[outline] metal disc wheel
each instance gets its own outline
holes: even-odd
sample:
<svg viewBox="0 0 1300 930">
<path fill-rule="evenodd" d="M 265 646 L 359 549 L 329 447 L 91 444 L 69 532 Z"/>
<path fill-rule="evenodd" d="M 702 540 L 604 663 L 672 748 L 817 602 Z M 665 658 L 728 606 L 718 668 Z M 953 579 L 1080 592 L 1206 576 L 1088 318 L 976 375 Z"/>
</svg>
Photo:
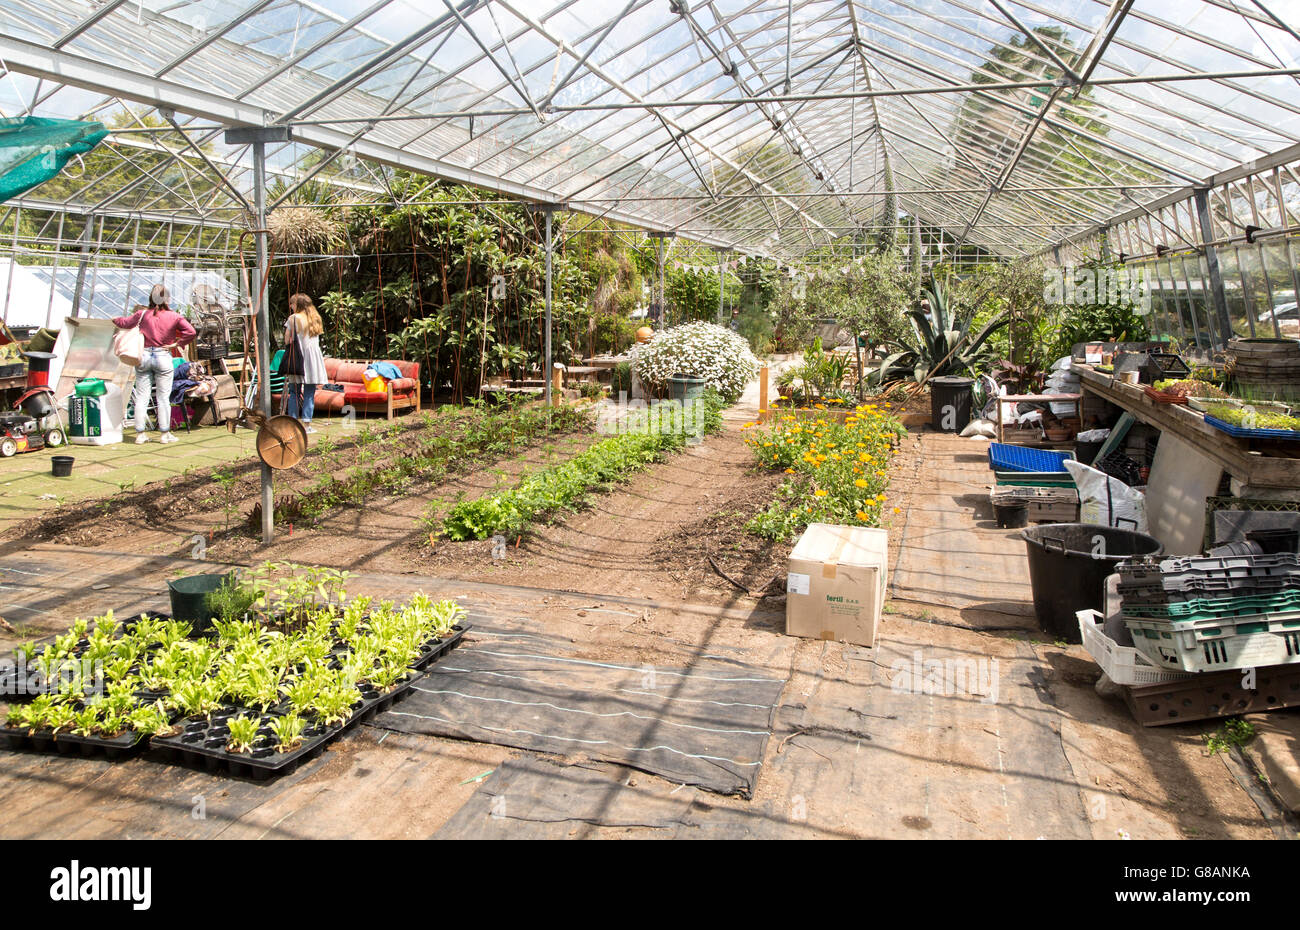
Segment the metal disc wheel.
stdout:
<svg viewBox="0 0 1300 930">
<path fill-rule="evenodd" d="M 274 416 L 269 418 L 259 431 L 256 438 L 256 446 L 259 458 L 272 469 L 282 469 L 294 467 L 302 460 L 308 448 L 308 437 L 304 427 L 297 419 L 286 416 Z"/>
</svg>

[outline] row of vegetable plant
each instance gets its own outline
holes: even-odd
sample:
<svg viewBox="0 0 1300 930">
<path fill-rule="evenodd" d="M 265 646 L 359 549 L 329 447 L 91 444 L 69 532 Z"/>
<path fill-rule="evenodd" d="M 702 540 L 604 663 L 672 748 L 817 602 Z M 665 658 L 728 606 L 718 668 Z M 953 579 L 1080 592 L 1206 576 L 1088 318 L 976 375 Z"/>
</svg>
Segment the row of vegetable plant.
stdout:
<svg viewBox="0 0 1300 930">
<path fill-rule="evenodd" d="M 463 620 L 464 612 L 455 602 L 416 594 L 405 607 L 367 597 L 347 598 L 342 573 L 269 562 L 241 579 L 233 575 L 211 603 L 215 614 L 209 635 L 192 639 L 190 624 L 146 615 L 129 624 L 119 623 L 110 612 L 92 622 L 78 619 L 70 630 L 40 650 L 30 643 L 20 648 L 21 658 L 54 673 L 62 664 L 82 668 L 92 655 L 102 673 L 102 690 L 89 689 L 83 676 L 61 676 L 54 691 L 37 695 L 30 703 L 12 705 L 6 722 L 10 732 L 57 737 L 62 733 L 111 740 L 128 734 L 167 738 L 200 724 L 210 732 L 214 721 L 228 753 L 269 755 L 294 751 L 308 736 L 323 735 L 347 722 L 368 695 L 383 695 L 410 678 L 416 665 Z"/>
<path fill-rule="evenodd" d="M 580 505 L 594 493 L 624 480 L 670 453 L 680 450 L 691 436 L 690 431 L 675 429 L 622 433 L 600 441 L 563 463 L 543 469 L 525 477 L 514 487 L 476 499 L 459 502 L 441 520 L 433 510 L 424 518 L 431 534 L 440 531 L 455 541 L 486 539 L 496 534 L 517 535 L 539 519 Z M 714 391 L 706 389 L 703 401 L 703 416 L 695 428 L 700 435 L 715 432 L 721 427 L 722 397 Z"/>
<path fill-rule="evenodd" d="M 468 413 L 455 416 L 445 430 L 431 429 L 416 434 L 412 447 L 404 447 L 402 453 L 380 466 L 371 447 L 380 434 L 363 432 L 358 438 L 358 461 L 340 477 L 329 473 L 303 491 L 284 496 L 276 502 L 276 521 L 314 523 L 337 506 L 360 506 L 372 493 L 399 493 L 416 481 L 437 481 L 449 473 L 465 470 L 481 456 L 512 453 L 518 446 L 548 435 L 590 428 L 590 413 L 580 407 L 513 404 L 499 409 L 477 405 Z M 260 509 L 255 507 L 249 518 L 249 527 L 260 526 Z"/>
<path fill-rule="evenodd" d="M 819 522 L 846 525 L 878 526 L 888 508 L 889 464 L 906 430 L 889 410 L 874 403 L 856 406 L 846 417 L 779 415 L 768 428 L 750 422 L 742 428 L 752 433 L 745 438 L 760 468 L 784 471 L 785 477 L 768 509 L 752 518 L 746 527 L 752 532 L 772 539 L 793 539 L 810 524 Z"/>
</svg>

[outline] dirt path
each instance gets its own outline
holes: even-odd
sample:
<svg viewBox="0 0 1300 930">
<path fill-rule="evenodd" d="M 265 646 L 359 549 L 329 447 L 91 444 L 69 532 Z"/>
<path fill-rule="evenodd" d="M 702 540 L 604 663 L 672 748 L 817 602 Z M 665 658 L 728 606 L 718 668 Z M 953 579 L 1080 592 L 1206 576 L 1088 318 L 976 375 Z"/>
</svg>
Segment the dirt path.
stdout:
<svg viewBox="0 0 1300 930">
<path fill-rule="evenodd" d="M 525 536 L 516 548 L 512 539 L 504 558 L 493 559 L 491 542 L 454 543 L 443 539 L 431 550 L 426 539 L 413 540 L 407 551 L 413 571 L 507 584 L 534 585 L 595 594 L 616 593 L 646 598 L 683 600 L 716 597 L 734 589 L 720 576 L 705 577 L 704 546 L 755 545 L 745 538 L 741 525 L 756 508 L 766 505 L 777 479 L 753 472 L 746 446 L 736 431 L 728 430 L 657 464 L 609 493 L 595 496 L 588 509 L 567 515 Z M 779 548 L 754 547 L 752 559 L 748 548 L 726 550 L 736 576 L 767 569 L 769 562 L 781 558 Z M 713 538 L 719 528 L 726 539 Z"/>
</svg>

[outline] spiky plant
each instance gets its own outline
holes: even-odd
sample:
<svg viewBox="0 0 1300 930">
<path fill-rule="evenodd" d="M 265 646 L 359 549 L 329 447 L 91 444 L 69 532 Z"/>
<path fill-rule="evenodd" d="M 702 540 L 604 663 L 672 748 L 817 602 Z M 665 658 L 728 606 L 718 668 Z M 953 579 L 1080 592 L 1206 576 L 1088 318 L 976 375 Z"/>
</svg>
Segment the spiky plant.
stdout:
<svg viewBox="0 0 1300 930">
<path fill-rule="evenodd" d="M 325 210 L 314 207 L 298 205 L 287 205 L 272 211 L 268 218 L 268 227 L 272 244 L 276 252 L 282 255 L 327 253 L 336 249 L 342 242 L 342 225 Z"/>
<path fill-rule="evenodd" d="M 919 381 L 927 377 L 973 372 L 987 361 L 986 341 L 995 332 L 1008 324 L 1009 320 L 1005 313 L 995 317 L 976 334 L 970 332 L 976 315 L 974 307 L 954 308 L 949 305 L 947 292 L 936 279 L 926 290 L 929 312 L 918 307 L 908 312 L 913 337 L 896 341 L 893 352 L 884 359 L 870 378 L 874 383 L 881 384 L 909 376 Z"/>
</svg>

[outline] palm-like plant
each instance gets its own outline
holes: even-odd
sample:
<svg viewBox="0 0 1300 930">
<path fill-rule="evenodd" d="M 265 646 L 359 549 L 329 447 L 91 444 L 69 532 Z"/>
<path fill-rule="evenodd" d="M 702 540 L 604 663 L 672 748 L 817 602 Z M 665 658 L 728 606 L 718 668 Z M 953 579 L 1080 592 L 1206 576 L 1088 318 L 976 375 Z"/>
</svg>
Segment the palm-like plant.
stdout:
<svg viewBox="0 0 1300 930">
<path fill-rule="evenodd" d="M 992 334 L 1008 324 L 1009 318 L 1001 313 L 972 336 L 971 329 L 976 313 L 975 305 L 955 309 L 950 305 L 947 293 L 939 281 L 934 280 L 925 292 L 930 312 L 915 307 L 908 314 L 913 337 L 894 342 L 894 350 L 880 364 L 870 379 L 877 384 L 908 377 L 921 381 L 928 376 L 939 376 L 972 372 L 984 361 L 987 354 L 985 343 Z"/>
</svg>

